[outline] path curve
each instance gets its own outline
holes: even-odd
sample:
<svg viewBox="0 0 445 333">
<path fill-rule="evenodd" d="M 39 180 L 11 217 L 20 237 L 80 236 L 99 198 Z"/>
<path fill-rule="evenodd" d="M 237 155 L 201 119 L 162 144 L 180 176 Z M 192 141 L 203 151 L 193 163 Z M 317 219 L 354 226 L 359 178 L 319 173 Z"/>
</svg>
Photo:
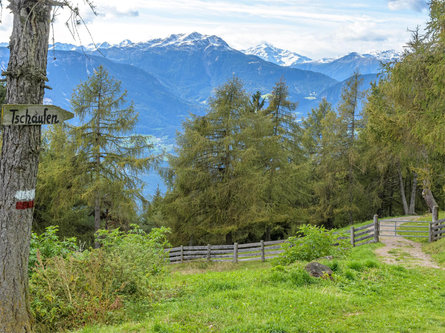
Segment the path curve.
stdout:
<svg viewBox="0 0 445 333">
<path fill-rule="evenodd" d="M 428 267 L 432 268 L 443 269 L 436 264 L 429 255 L 423 252 L 421 243 L 415 242 L 402 237 L 380 236 L 380 242 L 385 246 L 375 250 L 376 255 L 385 263 L 392 264 L 402 264 L 407 267 Z M 415 220 L 417 217 L 403 217 L 391 219 L 391 221 L 398 220 Z M 385 222 L 385 220 L 381 220 L 380 222 Z"/>
</svg>

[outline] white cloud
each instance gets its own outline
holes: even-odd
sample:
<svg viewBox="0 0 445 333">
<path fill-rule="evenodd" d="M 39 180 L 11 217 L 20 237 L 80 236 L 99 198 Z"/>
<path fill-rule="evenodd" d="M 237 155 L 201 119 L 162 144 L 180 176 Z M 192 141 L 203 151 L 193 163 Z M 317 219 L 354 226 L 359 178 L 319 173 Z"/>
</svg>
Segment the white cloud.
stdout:
<svg viewBox="0 0 445 333">
<path fill-rule="evenodd" d="M 428 7 L 427 2 L 426 0 L 388 0 L 388 5 L 389 9 L 394 10 L 398 10 L 409 9 L 414 10 L 419 12 Z"/>
</svg>

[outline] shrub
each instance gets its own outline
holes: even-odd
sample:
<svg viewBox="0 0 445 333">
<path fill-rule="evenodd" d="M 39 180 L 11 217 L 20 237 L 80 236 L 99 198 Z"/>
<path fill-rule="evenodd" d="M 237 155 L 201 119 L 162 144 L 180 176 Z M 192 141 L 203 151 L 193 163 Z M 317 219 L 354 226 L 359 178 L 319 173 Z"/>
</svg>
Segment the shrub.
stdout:
<svg viewBox="0 0 445 333">
<path fill-rule="evenodd" d="M 30 273 L 37 263 L 37 253 L 39 253 L 40 257 L 43 261 L 47 259 L 52 257 L 59 256 L 65 257 L 70 254 L 79 250 L 79 248 L 77 245 L 77 239 L 73 237 L 62 240 L 57 236 L 58 226 L 50 226 L 45 229 L 45 232 L 40 235 L 33 233 L 31 235 L 30 247 L 29 264 Z"/>
<path fill-rule="evenodd" d="M 350 249 L 350 245 L 345 240 L 337 240 L 337 236 L 333 232 L 333 230 L 327 230 L 323 227 L 319 227 L 308 225 L 302 225 L 299 230 L 299 237 L 290 237 L 287 242 L 282 245 L 284 252 L 277 258 L 276 263 L 278 264 L 287 265 L 299 260 L 304 261 L 308 261 L 330 255 L 341 256 L 345 254 Z M 334 246 L 337 242 L 339 246 Z"/>
<path fill-rule="evenodd" d="M 118 311 L 125 308 L 125 303 L 142 298 L 149 299 L 154 297 L 155 289 L 153 276 L 157 275 L 162 272 L 166 259 L 165 251 L 167 228 L 154 229 L 148 235 L 137 226 L 133 226 L 133 230 L 127 234 L 118 230 L 108 231 L 101 231 L 98 235 L 102 248 L 81 252 L 75 252 L 64 256 L 60 255 L 43 259 L 37 250 L 37 264 L 30 277 L 31 309 L 35 317 L 37 330 L 48 332 L 61 331 L 92 323 L 107 323 L 116 322 L 125 319 L 125 311 Z"/>
</svg>

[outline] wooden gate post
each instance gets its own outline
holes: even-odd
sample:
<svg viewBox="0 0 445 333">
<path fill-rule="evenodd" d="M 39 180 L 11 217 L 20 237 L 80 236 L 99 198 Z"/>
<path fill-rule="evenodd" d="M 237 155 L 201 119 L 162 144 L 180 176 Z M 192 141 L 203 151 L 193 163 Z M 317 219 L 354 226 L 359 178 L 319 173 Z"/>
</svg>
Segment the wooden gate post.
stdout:
<svg viewBox="0 0 445 333">
<path fill-rule="evenodd" d="M 237 263 L 238 261 L 238 243 L 234 243 L 233 261 L 233 263 Z"/>
<path fill-rule="evenodd" d="M 350 232 L 350 238 L 352 247 L 355 247 L 354 229 L 353 225 L 352 227 L 351 225 Z"/>
<path fill-rule="evenodd" d="M 210 261 L 211 255 L 211 246 L 209 243 L 207 246 L 207 261 Z"/>
<path fill-rule="evenodd" d="M 263 263 L 265 260 L 265 253 L 264 242 L 265 241 L 261 240 L 261 259 Z"/>
<path fill-rule="evenodd" d="M 432 242 L 436 240 L 434 234 L 436 229 L 438 218 L 438 206 L 434 206 L 432 210 L 432 221 L 429 225 L 429 242 Z"/>
<path fill-rule="evenodd" d="M 378 214 L 374 215 L 374 240 L 377 244 L 379 241 L 379 226 L 378 215 L 376 215 Z"/>
</svg>

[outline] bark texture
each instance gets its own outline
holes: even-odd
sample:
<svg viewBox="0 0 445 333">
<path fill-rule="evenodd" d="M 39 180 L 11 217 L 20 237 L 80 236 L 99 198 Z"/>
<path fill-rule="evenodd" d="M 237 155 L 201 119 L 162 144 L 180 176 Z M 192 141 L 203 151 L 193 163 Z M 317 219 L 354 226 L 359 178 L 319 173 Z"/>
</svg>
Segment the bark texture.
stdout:
<svg viewBox="0 0 445 333">
<path fill-rule="evenodd" d="M 399 168 L 398 172 L 400 188 L 401 197 L 404 211 L 404 215 L 408 215 L 409 213 L 409 209 L 408 204 L 406 199 L 405 190 L 405 182 L 403 178 L 401 170 Z"/>
<path fill-rule="evenodd" d="M 17 200 L 15 196 L 17 191 L 31 191 L 35 189 L 37 173 L 41 130 L 40 126 L 5 126 L 3 130 L 3 144 L 0 162 L 0 333 L 19 333 L 32 331 L 29 307 L 28 290 L 28 264 L 30 237 L 33 213 L 33 209 L 16 209 Z M 7 75 L 7 91 L 6 104 L 42 104 L 43 100 L 46 75 L 47 56 L 51 6 L 40 0 L 9 0 L 9 8 L 13 15 L 13 29 L 9 45 L 10 51 L 10 58 L 7 71 L 3 74 Z"/>
<path fill-rule="evenodd" d="M 415 173 L 413 173 L 413 177 L 412 184 L 410 202 L 409 211 L 409 215 L 415 215 L 415 204 L 416 200 L 417 184 L 417 174 Z"/>
<path fill-rule="evenodd" d="M 422 195 L 426 203 L 429 208 L 430 213 L 431 212 L 433 211 L 433 207 L 438 206 L 433 194 L 431 190 L 431 186 L 429 181 L 425 180 L 423 182 L 423 188 Z"/>
</svg>

